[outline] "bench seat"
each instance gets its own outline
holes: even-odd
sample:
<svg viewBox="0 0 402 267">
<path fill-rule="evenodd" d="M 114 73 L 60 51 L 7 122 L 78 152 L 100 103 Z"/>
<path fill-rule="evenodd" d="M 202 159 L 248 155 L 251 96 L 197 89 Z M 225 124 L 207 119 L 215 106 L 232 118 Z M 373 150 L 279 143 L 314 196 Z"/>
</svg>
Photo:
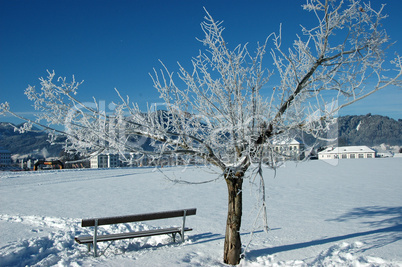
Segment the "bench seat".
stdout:
<svg viewBox="0 0 402 267">
<path fill-rule="evenodd" d="M 145 237 L 157 235 L 170 234 L 181 234 L 181 228 L 179 227 L 171 227 L 173 228 L 158 229 L 142 231 L 134 232 L 129 232 L 113 234 L 103 235 L 98 235 L 97 238 L 97 242 L 103 242 L 117 240 L 135 238 Z M 93 236 L 89 235 L 85 236 L 75 237 L 75 241 L 80 244 L 92 244 L 93 242 Z M 191 230 L 193 229 L 185 227 L 183 231 L 193 231 Z"/>
</svg>

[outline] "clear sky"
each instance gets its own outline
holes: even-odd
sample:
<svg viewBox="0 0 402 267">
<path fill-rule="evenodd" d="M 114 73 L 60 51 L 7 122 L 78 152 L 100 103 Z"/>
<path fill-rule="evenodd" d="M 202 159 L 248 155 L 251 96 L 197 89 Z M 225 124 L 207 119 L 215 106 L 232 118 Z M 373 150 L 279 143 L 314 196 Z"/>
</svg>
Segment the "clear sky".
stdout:
<svg viewBox="0 0 402 267">
<path fill-rule="evenodd" d="M 74 74 L 77 81 L 85 80 L 79 91 L 79 98 L 83 101 L 92 101 L 92 96 L 107 103 L 118 100 L 114 87 L 124 95 L 129 95 L 131 101 L 139 103 L 141 108 L 145 108 L 147 103 L 161 102 L 148 73 L 152 72 L 154 67 L 160 68 L 159 59 L 163 61 L 171 71 L 177 71 L 177 61 L 188 67 L 192 56 L 196 56 L 202 45 L 195 39 L 204 37 L 200 27 L 204 14 L 203 5 L 215 19 L 224 21 L 226 42 L 233 47 L 238 44 L 250 43 L 250 47 L 259 41 L 264 42 L 267 36 L 274 31 L 278 32 L 280 23 L 285 40 L 291 42 L 300 31 L 300 24 L 307 25 L 315 21 L 314 15 L 302 10 L 301 6 L 305 0 L 255 0 L 247 1 L 211 0 L 204 1 L 188 0 L 133 0 L 129 1 L 113 0 L 0 0 L 0 102 L 8 101 L 15 112 L 32 112 L 31 104 L 24 95 L 24 89 L 30 84 L 40 88 L 38 78 L 47 76 L 46 70 L 55 70 L 57 76 L 70 78 Z M 402 118 L 402 89 L 390 88 L 344 110 L 340 115 L 369 113 L 389 116 L 395 119 Z M 373 0 L 372 5 L 379 8 L 381 2 L 387 4 L 385 11 L 390 16 L 383 24 L 393 41 L 398 41 L 393 48 L 402 55 L 402 0 Z M 272 61 L 268 54 L 265 59 L 269 68 Z M 10 121 L 10 118 L 2 117 L 0 121 Z"/>
</svg>

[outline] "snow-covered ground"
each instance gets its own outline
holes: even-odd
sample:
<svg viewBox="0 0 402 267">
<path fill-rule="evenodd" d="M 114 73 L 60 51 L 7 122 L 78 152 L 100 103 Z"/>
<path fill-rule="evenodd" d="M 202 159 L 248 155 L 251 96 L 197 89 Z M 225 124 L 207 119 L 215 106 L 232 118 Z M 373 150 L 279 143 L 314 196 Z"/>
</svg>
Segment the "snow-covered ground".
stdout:
<svg viewBox="0 0 402 267">
<path fill-rule="evenodd" d="M 0 172 L 0 266 L 200 266 L 224 266 L 222 259 L 226 214 L 227 196 L 225 184 L 221 179 L 211 183 L 197 185 L 175 184 L 166 180 L 160 172 L 150 168 L 126 168 L 128 169 L 43 171 L 39 172 Z M 246 258 L 242 262 L 242 266 L 402 266 L 402 159 L 398 158 L 366 159 L 342 160 L 333 165 L 322 161 L 312 161 L 300 164 L 288 163 L 277 171 L 276 178 L 271 170 L 265 170 L 265 180 L 268 197 L 269 233 L 263 232 L 261 220 L 254 221 L 258 210 L 257 199 L 252 183 L 246 182 L 244 188 L 244 207 L 242 229 L 242 242 L 247 248 Z M 74 236 L 91 233 L 91 229 L 82 229 L 79 224 L 82 218 L 133 214 L 196 207 L 198 215 L 187 218 L 186 225 L 195 229 L 191 232 L 187 232 L 185 243 L 173 243 L 169 236 L 164 236 L 118 241 L 112 244 L 104 255 L 94 259 L 87 251 L 87 247 L 74 242 Z M 188 179 L 193 180 L 212 179 L 218 176 L 206 170 L 194 167 L 184 168 L 163 168 L 165 175 L 175 179 Z M 104 227 L 103 232 L 122 231 L 128 229 L 149 229 L 171 225 L 180 225 L 181 219 L 173 219 Z M 101 251 L 107 243 L 99 243 Z M 255 232 L 250 244 L 251 232 Z"/>
</svg>

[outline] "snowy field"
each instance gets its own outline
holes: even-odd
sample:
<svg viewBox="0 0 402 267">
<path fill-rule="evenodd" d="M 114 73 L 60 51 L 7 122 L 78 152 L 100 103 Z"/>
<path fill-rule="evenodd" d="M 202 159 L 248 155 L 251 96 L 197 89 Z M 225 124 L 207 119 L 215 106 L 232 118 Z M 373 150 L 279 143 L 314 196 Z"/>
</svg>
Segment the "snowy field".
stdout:
<svg viewBox="0 0 402 267">
<path fill-rule="evenodd" d="M 150 168 L 126 168 L 128 169 L 43 171 L 37 172 L 0 172 L 0 266 L 210 266 L 224 266 L 222 260 L 227 204 L 225 182 L 221 179 L 212 183 L 197 185 L 174 184 L 166 180 L 160 172 Z M 258 200 L 253 192 L 254 185 L 246 181 L 244 185 L 244 207 L 242 229 L 242 243 L 249 246 L 241 266 L 402 266 L 402 158 L 384 159 L 369 159 L 341 160 L 336 166 L 320 161 L 312 161 L 300 164 L 288 163 L 277 171 L 276 178 L 271 170 L 265 170 L 270 232 L 264 233 L 259 219 L 255 225 Z M 117 241 L 102 256 L 95 258 L 88 254 L 86 246 L 74 243 L 74 236 L 89 234 L 92 229 L 80 228 L 81 218 L 113 216 L 178 209 L 197 208 L 197 215 L 186 218 L 186 225 L 195 229 L 187 233 L 185 243 L 173 243 L 172 239 L 166 236 Z M 218 177 L 213 173 L 196 167 L 182 168 L 163 168 L 165 175 L 177 179 L 190 179 L 197 181 Z M 168 220 L 151 221 L 102 228 L 102 232 L 122 231 L 128 229 L 148 229 L 181 224 L 181 218 Z M 100 242 L 99 246 L 102 251 L 108 244 Z M 252 232 L 254 237 L 249 245 Z"/>
</svg>

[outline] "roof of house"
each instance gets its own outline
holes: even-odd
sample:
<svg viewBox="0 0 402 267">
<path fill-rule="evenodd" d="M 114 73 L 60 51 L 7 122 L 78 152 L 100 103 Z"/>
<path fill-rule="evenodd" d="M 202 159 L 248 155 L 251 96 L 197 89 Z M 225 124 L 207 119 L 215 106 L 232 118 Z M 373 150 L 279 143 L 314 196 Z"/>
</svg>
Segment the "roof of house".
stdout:
<svg viewBox="0 0 402 267">
<path fill-rule="evenodd" d="M 273 141 L 273 144 L 276 145 L 298 145 L 302 143 L 297 140 L 293 138 L 291 139 L 289 139 L 278 142 L 277 141 Z"/>
<path fill-rule="evenodd" d="M 375 151 L 366 146 L 346 146 L 342 147 L 330 147 L 318 153 L 321 154 L 333 154 L 352 153 L 375 153 Z"/>
</svg>

